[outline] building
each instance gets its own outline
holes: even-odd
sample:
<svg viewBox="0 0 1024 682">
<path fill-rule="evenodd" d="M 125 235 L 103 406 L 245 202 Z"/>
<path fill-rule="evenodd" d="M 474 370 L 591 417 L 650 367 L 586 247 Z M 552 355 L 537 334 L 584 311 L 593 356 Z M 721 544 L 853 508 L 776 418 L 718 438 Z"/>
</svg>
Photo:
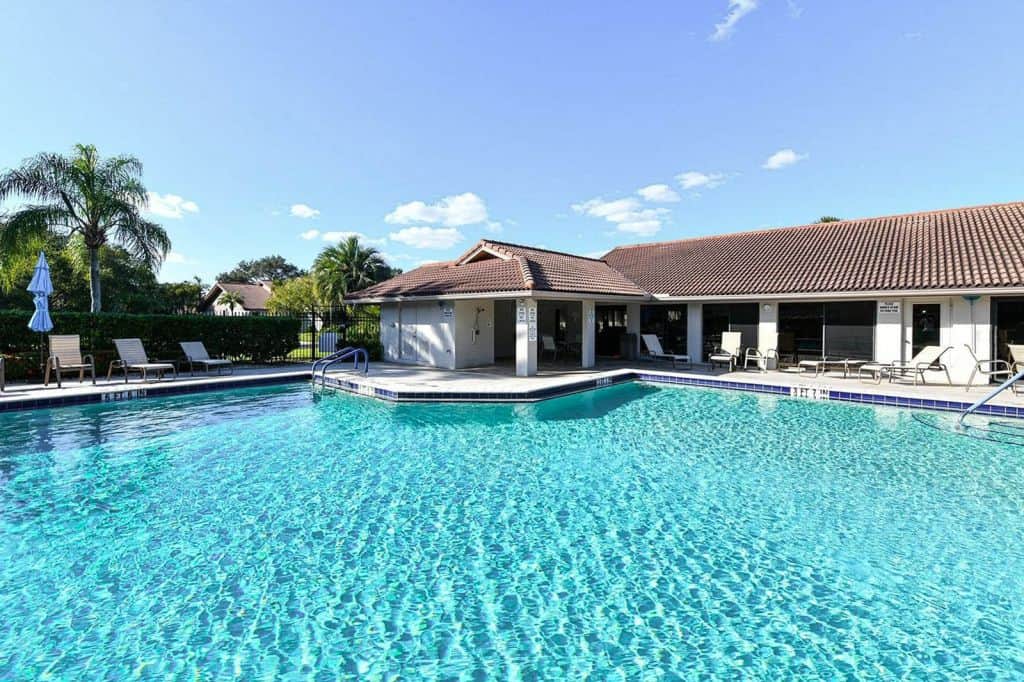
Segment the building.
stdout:
<svg viewBox="0 0 1024 682">
<path fill-rule="evenodd" d="M 228 315 L 261 315 L 267 313 L 267 302 L 270 298 L 272 283 L 268 281 L 262 281 L 256 284 L 220 282 L 215 283 L 206 294 L 198 307 L 198 312 L 205 314 Z M 222 301 L 222 296 L 227 292 L 237 293 L 242 301 L 233 308 Z"/>
<path fill-rule="evenodd" d="M 598 260 L 484 239 L 455 261 L 425 266 L 348 296 L 350 302 L 382 304 L 381 338 L 386 360 L 450 368 L 470 367 L 514 360 L 517 375 L 534 375 L 539 361 L 578 356 L 582 367 L 593 366 L 598 356 L 634 357 L 640 333 L 658 333 L 666 350 L 690 355 L 695 361 L 706 359 L 726 330 L 741 332 L 744 345 L 766 350 L 769 342 L 791 360 L 823 357 L 871 359 L 884 362 L 910 359 L 925 345 L 954 346 L 948 358 L 954 383 L 966 383 L 974 364 L 966 345 L 981 358 L 1007 358 L 1007 343 L 1024 343 L 1024 202 L 789 227 L 619 247 Z"/>
</svg>

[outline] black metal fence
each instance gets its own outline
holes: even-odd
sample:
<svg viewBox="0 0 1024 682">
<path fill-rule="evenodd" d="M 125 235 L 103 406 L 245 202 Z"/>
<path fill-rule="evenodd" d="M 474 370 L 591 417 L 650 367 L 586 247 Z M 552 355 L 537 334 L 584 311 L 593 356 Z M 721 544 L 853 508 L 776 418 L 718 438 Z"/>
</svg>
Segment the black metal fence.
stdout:
<svg viewBox="0 0 1024 682">
<path fill-rule="evenodd" d="M 275 312 L 264 311 L 256 312 L 222 310 L 212 314 L 219 316 L 240 316 L 255 315 L 269 317 L 283 317 L 301 320 L 297 347 L 281 360 L 288 362 L 302 363 L 315 361 L 346 345 L 364 347 L 369 351 L 371 359 L 379 359 L 381 354 L 380 337 L 380 314 L 378 306 L 331 306 L 327 307 L 316 307 L 301 311 Z"/>
</svg>

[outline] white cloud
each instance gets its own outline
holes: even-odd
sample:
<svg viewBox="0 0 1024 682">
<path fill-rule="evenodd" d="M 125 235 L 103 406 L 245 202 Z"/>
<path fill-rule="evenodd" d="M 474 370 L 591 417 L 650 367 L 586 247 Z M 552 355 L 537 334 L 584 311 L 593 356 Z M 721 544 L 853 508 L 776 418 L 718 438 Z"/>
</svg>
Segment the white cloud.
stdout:
<svg viewBox="0 0 1024 682">
<path fill-rule="evenodd" d="M 799 154 L 792 149 L 786 148 L 778 151 L 771 155 L 761 167 L 768 170 L 778 170 L 792 165 L 809 157 L 807 154 Z"/>
<path fill-rule="evenodd" d="M 572 209 L 577 213 L 594 217 L 603 218 L 609 222 L 614 223 L 619 231 L 632 234 L 649 236 L 655 234 L 661 229 L 663 217 L 668 213 L 668 209 L 662 208 L 644 208 L 638 200 L 632 197 L 609 201 L 598 198 L 572 205 Z"/>
<path fill-rule="evenodd" d="M 488 221 L 485 226 L 487 231 L 495 234 L 503 232 L 503 226 L 501 222 L 497 221 Z"/>
<path fill-rule="evenodd" d="M 318 217 L 320 215 L 320 211 L 302 203 L 301 203 L 291 205 L 290 210 L 290 215 L 304 219 L 309 219 Z"/>
<path fill-rule="evenodd" d="M 146 213 L 169 219 L 181 219 L 185 213 L 199 213 L 199 208 L 195 202 L 187 200 L 180 196 L 168 193 L 163 195 L 155 192 L 147 192 L 147 200 L 148 206 L 145 210 Z"/>
<path fill-rule="evenodd" d="M 451 227 L 445 228 L 421 227 L 408 227 L 389 234 L 389 240 L 416 248 L 427 249 L 444 249 L 449 248 L 462 241 L 463 235 L 456 229 Z"/>
<path fill-rule="evenodd" d="M 413 201 L 398 206 L 384 218 L 389 224 L 437 223 L 450 227 L 455 227 L 486 222 L 488 218 L 486 205 L 482 198 L 471 192 L 444 197 L 432 205 L 421 201 Z"/>
<path fill-rule="evenodd" d="M 728 0 L 728 4 L 729 12 L 723 21 L 715 25 L 715 29 L 709 39 L 713 41 L 721 41 L 731 36 L 735 29 L 736 24 L 745 16 L 755 10 L 758 6 L 760 0 Z"/>
<path fill-rule="evenodd" d="M 692 190 L 701 188 L 712 189 L 719 186 L 725 182 L 725 175 L 721 173 L 708 173 L 697 171 L 687 171 L 676 176 L 676 179 L 682 188 L 686 190 Z"/>
<path fill-rule="evenodd" d="M 311 240 L 315 239 L 320 236 L 319 230 L 311 229 L 300 234 L 300 237 L 305 240 Z"/>
<path fill-rule="evenodd" d="M 179 252 L 173 251 L 169 251 L 165 258 L 165 262 L 168 263 L 183 264 L 191 262 L 185 255 Z"/>
<path fill-rule="evenodd" d="M 798 19 L 802 14 L 804 10 L 802 6 L 798 5 L 794 0 L 787 0 L 787 6 L 789 14 L 793 19 Z"/>
<path fill-rule="evenodd" d="M 640 188 L 636 193 L 646 200 L 659 203 L 667 203 L 678 202 L 680 199 L 679 195 L 670 187 L 666 184 L 653 184 Z"/>
<path fill-rule="evenodd" d="M 364 244 L 375 245 L 380 245 L 387 242 L 387 238 L 373 238 L 359 232 L 353 231 L 328 231 L 321 234 L 323 241 L 336 243 L 346 240 L 350 237 L 356 237 L 358 241 Z"/>
</svg>

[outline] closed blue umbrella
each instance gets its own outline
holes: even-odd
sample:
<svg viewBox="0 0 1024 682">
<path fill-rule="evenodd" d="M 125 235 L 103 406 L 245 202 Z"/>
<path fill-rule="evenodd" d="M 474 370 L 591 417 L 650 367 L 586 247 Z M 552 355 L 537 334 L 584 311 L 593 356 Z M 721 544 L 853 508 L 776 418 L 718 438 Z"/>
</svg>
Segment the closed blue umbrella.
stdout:
<svg viewBox="0 0 1024 682">
<path fill-rule="evenodd" d="M 40 252 L 33 276 L 27 290 L 34 295 L 35 310 L 29 322 L 29 328 L 33 331 L 43 333 L 50 331 L 54 326 L 48 310 L 48 296 L 54 293 L 48 266 L 44 253 Z"/>
<path fill-rule="evenodd" d="M 48 308 L 48 297 L 53 291 L 48 265 L 44 253 L 40 252 L 33 276 L 27 290 L 34 295 L 35 310 L 28 324 L 29 328 L 33 331 L 41 333 L 49 332 L 54 327 Z M 40 343 L 40 355 L 41 367 L 43 364 L 44 346 L 41 338 Z"/>
</svg>

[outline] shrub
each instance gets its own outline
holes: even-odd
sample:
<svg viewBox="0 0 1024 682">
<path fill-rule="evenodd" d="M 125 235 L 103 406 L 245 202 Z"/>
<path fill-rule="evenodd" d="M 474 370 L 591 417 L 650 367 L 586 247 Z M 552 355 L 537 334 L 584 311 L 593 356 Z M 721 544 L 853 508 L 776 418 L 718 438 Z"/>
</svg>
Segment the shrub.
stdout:
<svg viewBox="0 0 1024 682">
<path fill-rule="evenodd" d="M 299 346 L 300 319 L 285 317 L 185 315 L 141 315 L 110 313 L 86 313 L 52 312 L 55 334 L 79 334 L 83 352 L 95 354 L 97 374 L 106 373 L 108 362 L 116 357 L 113 338 L 141 338 L 148 354 L 155 358 L 173 360 L 182 358 L 179 341 L 201 340 L 212 355 L 254 362 L 266 362 L 285 358 L 291 351 Z M 26 327 L 32 311 L 2 310 L 0 314 L 0 352 L 8 357 L 7 379 L 30 378 L 38 375 L 41 336 Z"/>
</svg>

